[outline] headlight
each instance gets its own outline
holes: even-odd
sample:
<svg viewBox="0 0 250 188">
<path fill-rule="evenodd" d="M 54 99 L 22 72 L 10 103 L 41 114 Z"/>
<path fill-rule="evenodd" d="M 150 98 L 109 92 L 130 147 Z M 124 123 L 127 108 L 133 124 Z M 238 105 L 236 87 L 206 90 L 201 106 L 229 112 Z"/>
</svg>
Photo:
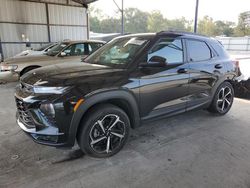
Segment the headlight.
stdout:
<svg viewBox="0 0 250 188">
<path fill-rule="evenodd" d="M 18 65 L 10 65 L 4 64 L 0 66 L 0 70 L 3 71 L 13 71 L 17 69 L 18 67 Z"/>
<path fill-rule="evenodd" d="M 66 87 L 44 87 L 34 86 L 33 89 L 34 93 L 41 94 L 61 94 L 65 92 L 68 88 Z"/>
<path fill-rule="evenodd" d="M 49 103 L 44 103 L 46 104 L 41 104 L 40 109 L 44 114 L 49 116 L 53 118 L 55 117 L 55 112 L 53 104 Z"/>
</svg>

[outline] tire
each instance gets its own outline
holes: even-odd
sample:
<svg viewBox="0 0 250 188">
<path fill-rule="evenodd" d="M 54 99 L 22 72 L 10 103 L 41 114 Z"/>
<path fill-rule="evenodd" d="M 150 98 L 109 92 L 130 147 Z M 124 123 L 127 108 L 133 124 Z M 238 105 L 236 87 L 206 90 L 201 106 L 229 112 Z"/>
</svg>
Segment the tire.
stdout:
<svg viewBox="0 0 250 188">
<path fill-rule="evenodd" d="M 121 109 L 113 105 L 109 104 L 103 104 L 95 107 L 89 111 L 83 119 L 81 124 L 81 128 L 77 136 L 78 145 L 84 153 L 97 158 L 104 158 L 113 156 L 121 150 L 125 144 L 128 138 L 130 129 L 130 121 L 126 113 Z"/>
<path fill-rule="evenodd" d="M 225 82 L 221 84 L 216 91 L 215 96 L 214 94 L 213 100 L 209 108 L 208 109 L 209 112 L 219 115 L 225 115 L 231 108 L 233 103 L 234 97 L 234 89 L 230 83 L 229 82 Z"/>
</svg>

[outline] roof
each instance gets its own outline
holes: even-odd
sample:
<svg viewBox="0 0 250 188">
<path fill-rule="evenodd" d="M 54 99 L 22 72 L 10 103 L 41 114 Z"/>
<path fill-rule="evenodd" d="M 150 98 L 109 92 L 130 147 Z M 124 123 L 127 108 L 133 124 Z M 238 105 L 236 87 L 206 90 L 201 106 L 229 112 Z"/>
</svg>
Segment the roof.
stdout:
<svg viewBox="0 0 250 188">
<path fill-rule="evenodd" d="M 207 39 L 211 39 L 209 38 L 211 37 L 200 34 L 191 32 L 179 31 L 170 30 L 168 31 L 162 31 L 156 34 L 159 35 L 176 35 L 189 37 L 194 38 Z"/>
<path fill-rule="evenodd" d="M 195 33 L 189 32 L 178 31 L 174 31 L 170 30 L 171 31 L 163 31 L 156 33 L 144 33 L 132 34 L 124 35 L 116 38 L 131 37 L 144 37 L 151 36 L 153 37 L 157 35 L 159 36 L 163 35 L 174 36 L 183 36 L 187 37 L 200 39 L 205 40 L 211 39 L 212 38 L 204 35 L 203 35 Z"/>
<path fill-rule="evenodd" d="M 105 41 L 97 40 L 64 40 L 60 42 L 64 43 L 68 43 L 72 44 L 79 43 L 86 43 L 84 42 L 93 43 L 104 43 L 102 44 L 107 43 Z"/>
<path fill-rule="evenodd" d="M 147 37 L 152 36 L 152 37 L 156 36 L 156 33 L 138 33 L 136 34 L 131 34 L 123 35 L 115 38 L 117 38 L 132 37 Z"/>
</svg>

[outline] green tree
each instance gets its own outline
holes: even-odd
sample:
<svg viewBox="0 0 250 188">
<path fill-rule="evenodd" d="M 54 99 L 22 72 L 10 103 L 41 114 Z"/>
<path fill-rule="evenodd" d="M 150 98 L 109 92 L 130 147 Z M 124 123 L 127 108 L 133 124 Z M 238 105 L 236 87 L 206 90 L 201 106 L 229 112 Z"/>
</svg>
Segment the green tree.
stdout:
<svg viewBox="0 0 250 188">
<path fill-rule="evenodd" d="M 167 25 L 168 25 L 167 21 L 168 23 L 167 19 L 164 18 L 160 11 L 155 11 L 151 12 L 151 13 L 148 18 L 147 27 L 149 32 L 157 32 L 165 30 L 169 29 L 168 28 Z"/>
<path fill-rule="evenodd" d="M 212 18 L 208 16 L 204 16 L 203 19 L 199 20 L 198 25 L 198 33 L 203 34 L 210 36 L 215 36 L 216 34 L 216 27 L 215 23 L 214 23 Z"/>
<path fill-rule="evenodd" d="M 97 32 L 101 32 L 100 23 L 101 25 L 101 19 L 103 16 L 103 14 L 101 10 L 99 9 L 94 8 L 96 7 L 90 6 L 88 12 L 89 10 L 89 17 L 90 27 L 90 31 Z"/>
<path fill-rule="evenodd" d="M 191 27 L 192 29 L 191 24 L 193 22 L 191 22 L 187 20 L 183 17 L 182 18 L 170 20 L 168 20 L 167 24 L 167 28 L 170 29 L 181 31 L 191 31 Z"/>
<path fill-rule="evenodd" d="M 247 24 L 247 20 L 249 16 L 245 11 L 245 13 L 241 13 L 239 16 L 238 20 L 238 24 L 235 30 L 235 34 L 238 36 L 245 36 L 250 35 L 250 27 L 248 23 Z"/>
<path fill-rule="evenodd" d="M 120 33 L 121 31 L 121 20 L 119 19 L 109 17 L 104 19 L 100 22 L 100 31 L 98 32 L 103 33 Z"/>
<path fill-rule="evenodd" d="M 125 9 L 125 28 L 125 32 L 130 33 L 138 33 L 147 32 L 147 28 L 148 16 L 149 14 L 145 12 L 138 10 L 140 9 L 134 8 L 127 8 L 129 9 Z"/>
<path fill-rule="evenodd" d="M 216 21 L 215 24 L 215 34 L 218 36 L 224 35 L 227 36 L 233 36 L 234 32 L 234 27 L 235 23 L 234 22 L 222 21 L 218 20 L 220 21 Z"/>
</svg>

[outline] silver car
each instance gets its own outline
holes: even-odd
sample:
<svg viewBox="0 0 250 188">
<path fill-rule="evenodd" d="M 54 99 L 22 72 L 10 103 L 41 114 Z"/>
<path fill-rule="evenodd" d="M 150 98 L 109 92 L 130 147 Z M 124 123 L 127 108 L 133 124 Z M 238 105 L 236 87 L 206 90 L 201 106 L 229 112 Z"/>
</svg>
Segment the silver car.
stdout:
<svg viewBox="0 0 250 188">
<path fill-rule="evenodd" d="M 75 61 L 81 61 L 81 57 L 83 58 L 89 55 L 105 44 L 105 42 L 101 41 L 88 40 L 86 41 L 72 41 L 62 42 L 58 44 L 45 54 L 40 55 L 36 56 L 30 56 L 16 57 L 10 58 L 4 62 L 0 64 L 0 83 L 3 83 L 17 81 L 22 75 L 31 70 L 44 66 L 56 64 L 61 63 L 69 63 Z"/>
</svg>

